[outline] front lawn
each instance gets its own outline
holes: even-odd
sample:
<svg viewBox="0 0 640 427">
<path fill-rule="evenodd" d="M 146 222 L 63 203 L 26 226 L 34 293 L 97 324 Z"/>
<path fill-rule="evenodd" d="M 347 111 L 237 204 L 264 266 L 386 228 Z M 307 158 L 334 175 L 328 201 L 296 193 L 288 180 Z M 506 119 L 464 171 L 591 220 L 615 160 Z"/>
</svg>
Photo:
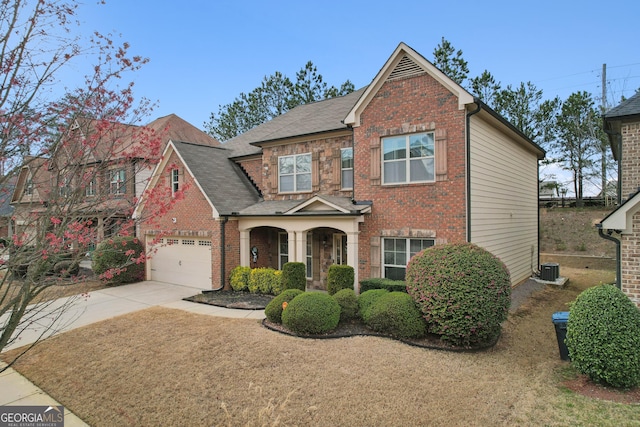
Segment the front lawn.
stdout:
<svg viewBox="0 0 640 427">
<path fill-rule="evenodd" d="M 508 317 L 497 345 L 480 353 L 455 353 L 408 346 L 393 340 L 376 337 L 358 337 L 335 339 L 303 339 L 272 332 L 256 321 L 203 316 L 164 308 L 153 308 L 64 333 L 37 346 L 19 361 L 15 368 L 92 426 L 131 425 L 333 425 L 337 426 L 488 425 L 640 425 L 640 406 L 596 400 L 569 391 L 562 383 L 575 377 L 567 362 L 560 361 L 551 313 L 568 309 L 566 303 L 573 300 L 585 287 L 613 280 L 613 272 L 563 268 L 563 274 L 572 278 L 566 289 L 546 288 Z"/>
</svg>

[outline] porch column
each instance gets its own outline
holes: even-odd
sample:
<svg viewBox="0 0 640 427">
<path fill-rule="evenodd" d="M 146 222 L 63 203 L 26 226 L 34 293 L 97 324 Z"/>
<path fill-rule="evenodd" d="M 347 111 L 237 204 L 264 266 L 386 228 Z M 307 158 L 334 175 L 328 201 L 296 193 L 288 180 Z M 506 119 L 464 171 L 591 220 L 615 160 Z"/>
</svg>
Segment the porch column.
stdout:
<svg viewBox="0 0 640 427">
<path fill-rule="evenodd" d="M 296 257 L 297 253 L 296 249 L 296 232 L 294 231 L 287 230 L 288 238 L 288 260 L 291 261 L 297 261 Z"/>
<path fill-rule="evenodd" d="M 300 262 L 306 263 L 306 248 L 307 232 L 297 231 L 296 234 L 296 243 L 295 250 L 296 248 L 295 257 L 295 261 Z"/>
<path fill-rule="evenodd" d="M 240 230 L 240 265 L 244 267 L 245 266 L 250 266 L 250 234 L 251 230 L 250 229 L 246 230 Z"/>
<path fill-rule="evenodd" d="M 357 231 L 355 232 L 347 232 L 347 264 L 353 267 L 354 271 L 354 290 L 356 294 L 359 294 L 358 266 L 359 262 L 358 261 L 358 236 L 359 232 Z"/>
</svg>

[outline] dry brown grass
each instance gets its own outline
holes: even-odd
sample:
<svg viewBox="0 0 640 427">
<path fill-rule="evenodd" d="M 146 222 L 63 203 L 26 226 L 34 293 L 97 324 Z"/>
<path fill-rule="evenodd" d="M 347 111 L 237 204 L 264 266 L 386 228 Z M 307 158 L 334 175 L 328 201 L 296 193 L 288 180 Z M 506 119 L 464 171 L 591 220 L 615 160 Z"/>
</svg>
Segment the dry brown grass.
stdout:
<svg viewBox="0 0 640 427">
<path fill-rule="evenodd" d="M 264 329 L 257 321 L 207 317 L 170 309 L 154 308 L 68 332 L 42 343 L 20 360 L 16 368 L 92 426 L 159 425 L 334 425 L 339 426 L 486 425 L 638 425 L 640 406 L 618 404 L 594 400 L 567 391 L 560 386 L 563 376 L 572 374 L 566 362 L 560 362 L 551 314 L 562 309 L 585 287 L 614 279 L 610 271 L 562 270 L 573 279 L 566 289 L 547 289 L 535 295 L 505 322 L 503 336 L 493 349 L 478 353 L 453 353 L 412 347 L 386 338 L 358 337 L 327 340 L 295 338 Z"/>
</svg>

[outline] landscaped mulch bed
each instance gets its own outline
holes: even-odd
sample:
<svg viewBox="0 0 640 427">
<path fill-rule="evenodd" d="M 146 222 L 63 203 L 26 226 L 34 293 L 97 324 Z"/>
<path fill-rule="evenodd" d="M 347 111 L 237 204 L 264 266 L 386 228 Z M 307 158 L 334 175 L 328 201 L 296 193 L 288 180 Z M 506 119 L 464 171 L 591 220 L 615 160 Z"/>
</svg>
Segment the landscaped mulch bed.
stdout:
<svg viewBox="0 0 640 427">
<path fill-rule="evenodd" d="M 452 351 L 477 351 L 486 349 L 494 346 L 499 338 L 483 345 L 468 347 L 454 346 L 443 341 L 436 335 L 431 335 L 418 339 L 399 339 L 387 334 L 375 332 L 357 320 L 346 322 L 341 322 L 336 329 L 325 334 L 313 335 L 301 335 L 289 330 L 281 324 L 273 323 L 264 318 L 263 325 L 268 329 L 288 335 L 306 338 L 324 339 L 329 338 L 342 338 L 356 336 L 370 336 L 385 337 L 398 340 L 407 344 L 425 348 Z M 262 310 L 274 298 L 273 296 L 246 292 L 224 291 L 209 291 L 190 297 L 184 298 L 184 300 L 223 307 L 252 310 Z"/>
<path fill-rule="evenodd" d="M 185 298 L 183 300 L 194 302 L 235 309 L 258 310 L 263 310 L 266 306 L 275 296 L 243 292 L 227 291 L 223 290 L 221 291 L 206 291 L 200 294 Z"/>
</svg>

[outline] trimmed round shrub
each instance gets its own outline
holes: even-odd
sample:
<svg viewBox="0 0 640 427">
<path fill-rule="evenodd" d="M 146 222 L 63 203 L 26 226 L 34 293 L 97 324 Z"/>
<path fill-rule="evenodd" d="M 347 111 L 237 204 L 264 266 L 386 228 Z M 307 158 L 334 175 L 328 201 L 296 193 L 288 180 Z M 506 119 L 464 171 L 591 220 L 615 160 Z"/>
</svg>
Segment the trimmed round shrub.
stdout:
<svg viewBox="0 0 640 427">
<path fill-rule="evenodd" d="M 630 388 L 640 385 L 640 311 L 636 306 L 623 292 L 611 285 L 599 285 L 583 291 L 571 306 L 567 326 L 566 344 L 572 363 L 578 371 L 586 375 L 593 381 L 621 388 Z"/>
<path fill-rule="evenodd" d="M 145 265 L 144 261 L 139 261 L 144 250 L 142 243 L 135 237 L 128 236 L 124 237 L 114 237 L 103 241 L 98 245 L 93 253 L 92 264 L 93 271 L 102 279 L 117 284 L 134 282 L 144 280 L 145 274 Z"/>
<path fill-rule="evenodd" d="M 265 314 L 267 318 L 270 322 L 277 323 L 282 323 L 281 317 L 283 309 L 283 303 L 286 302 L 288 303 L 304 291 L 297 289 L 288 289 L 285 290 L 269 302 L 265 308 Z"/>
<path fill-rule="evenodd" d="M 283 325 L 297 334 L 308 335 L 320 334 L 328 332 L 336 328 L 339 322 L 340 316 L 340 306 L 333 297 L 327 294 L 318 292 L 305 292 L 295 297 L 283 311 L 281 316 Z"/>
<path fill-rule="evenodd" d="M 426 332 L 426 324 L 420 312 L 416 306 L 411 296 L 404 292 L 391 292 L 379 297 L 372 305 L 366 323 L 367 326 L 376 331 L 386 333 L 399 338 L 418 338 L 424 336 Z"/>
<path fill-rule="evenodd" d="M 298 289 L 305 292 L 306 286 L 306 265 L 301 262 L 288 262 L 283 265 L 282 270 L 282 285 L 283 289 Z"/>
<path fill-rule="evenodd" d="M 357 318 L 359 309 L 358 304 L 358 298 L 355 293 L 353 289 L 342 289 L 333 295 L 333 297 L 340 306 L 341 310 L 340 317 L 340 321 L 348 321 Z"/>
<path fill-rule="evenodd" d="M 252 293 L 273 294 L 274 288 L 277 292 L 280 288 L 280 275 L 276 273 L 277 270 L 270 268 L 253 268 L 249 275 L 248 286 L 248 290 Z"/>
<path fill-rule="evenodd" d="M 470 243 L 437 245 L 415 255 L 409 262 L 406 275 L 407 291 L 417 305 L 428 325 L 428 332 L 440 335 L 441 339 L 454 345 L 465 346 L 475 346 L 489 343 L 499 337 L 501 324 L 507 317 L 510 304 L 511 286 L 508 269 L 499 259 L 486 250 Z"/>
<path fill-rule="evenodd" d="M 352 266 L 334 264 L 329 267 L 327 275 L 327 290 L 330 296 L 343 289 L 354 289 L 354 270 Z"/>
<path fill-rule="evenodd" d="M 236 266 L 232 271 L 230 277 L 230 285 L 233 290 L 239 292 L 248 290 L 249 276 L 251 272 L 251 268 L 247 266 Z"/>
<path fill-rule="evenodd" d="M 79 261 L 69 260 L 64 260 L 62 261 L 58 261 L 53 267 L 53 273 L 60 276 L 65 277 L 75 276 L 78 275 L 80 268 Z"/>
<path fill-rule="evenodd" d="M 384 278 L 369 278 L 360 280 L 360 293 L 373 289 L 386 289 L 391 292 L 395 291 L 406 292 L 406 282 L 403 280 L 395 280 Z"/>
<path fill-rule="evenodd" d="M 376 300 L 380 298 L 380 297 L 389 293 L 386 289 L 374 289 L 361 293 L 358 298 L 359 315 L 363 320 L 363 321 L 367 322 L 370 310 Z"/>
</svg>

